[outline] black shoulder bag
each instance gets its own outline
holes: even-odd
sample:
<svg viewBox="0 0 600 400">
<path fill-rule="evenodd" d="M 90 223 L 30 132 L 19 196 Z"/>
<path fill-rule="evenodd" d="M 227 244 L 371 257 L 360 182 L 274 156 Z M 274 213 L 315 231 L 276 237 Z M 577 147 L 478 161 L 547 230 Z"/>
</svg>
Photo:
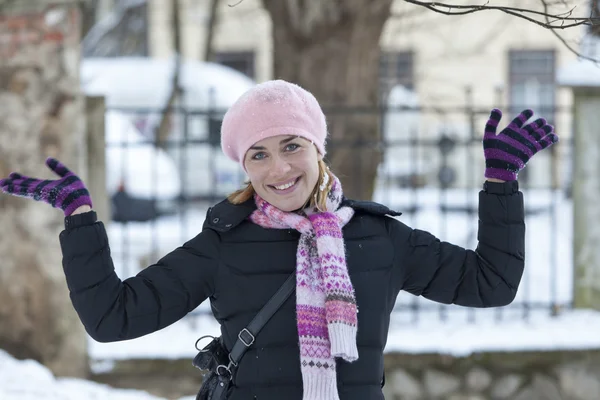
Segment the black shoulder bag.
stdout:
<svg viewBox="0 0 600 400">
<path fill-rule="evenodd" d="M 194 367 L 208 371 L 205 376 L 196 400 L 226 400 L 231 390 L 233 381 L 238 364 L 247 350 L 254 342 L 256 336 L 264 326 L 295 290 L 295 273 L 293 273 L 246 327 L 239 332 L 238 337 L 230 353 L 226 350 L 221 337 L 203 336 L 197 340 L 196 347 L 199 352 L 193 360 Z M 209 344 L 202 349 L 198 349 L 198 342 L 207 337 L 214 338 Z"/>
</svg>

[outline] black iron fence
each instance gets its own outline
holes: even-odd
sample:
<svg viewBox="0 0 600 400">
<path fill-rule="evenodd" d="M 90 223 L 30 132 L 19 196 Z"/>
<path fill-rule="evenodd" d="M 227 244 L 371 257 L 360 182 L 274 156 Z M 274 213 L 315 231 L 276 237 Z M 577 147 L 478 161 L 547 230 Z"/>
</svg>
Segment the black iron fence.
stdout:
<svg viewBox="0 0 600 400">
<path fill-rule="evenodd" d="M 200 232 L 207 208 L 241 186 L 245 177 L 238 166 L 226 159 L 219 147 L 220 120 L 225 110 L 174 108 L 171 122 L 171 132 L 165 141 L 155 135 L 160 110 L 128 109 L 108 109 L 107 117 L 107 162 L 114 219 L 108 228 L 115 266 L 122 277 L 130 276 Z M 400 106 L 371 108 L 324 107 L 331 122 L 359 113 L 377 115 L 380 121 L 378 138 L 370 142 L 329 141 L 328 146 L 377 146 L 384 155 L 375 180 L 374 200 L 402 212 L 401 220 L 412 227 L 427 230 L 443 240 L 472 249 L 477 245 L 478 193 L 483 182 L 484 161 L 481 138 L 491 107 L 458 106 Z M 413 323 L 425 320 L 480 320 L 527 319 L 534 313 L 555 315 L 572 305 L 573 293 L 571 185 L 572 113 L 569 107 L 534 110 L 555 124 L 562 141 L 550 151 L 539 153 L 520 175 L 520 186 L 525 195 L 527 232 L 525 273 L 516 299 L 510 306 L 489 310 L 479 310 L 439 304 L 404 293 L 399 295 L 394 312 L 394 319 Z M 503 127 L 522 110 L 504 108 Z M 189 316 L 210 312 L 209 304 L 204 304 Z"/>
</svg>

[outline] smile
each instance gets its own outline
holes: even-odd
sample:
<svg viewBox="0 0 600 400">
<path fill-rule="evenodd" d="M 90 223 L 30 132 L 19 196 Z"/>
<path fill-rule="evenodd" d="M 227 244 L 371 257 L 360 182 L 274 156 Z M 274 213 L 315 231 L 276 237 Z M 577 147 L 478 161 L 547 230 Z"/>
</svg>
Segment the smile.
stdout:
<svg viewBox="0 0 600 400">
<path fill-rule="evenodd" d="M 269 185 L 273 188 L 279 191 L 284 191 L 291 188 L 296 185 L 300 178 L 299 177 L 292 180 L 287 183 L 280 185 L 275 186 L 273 185 Z"/>
</svg>

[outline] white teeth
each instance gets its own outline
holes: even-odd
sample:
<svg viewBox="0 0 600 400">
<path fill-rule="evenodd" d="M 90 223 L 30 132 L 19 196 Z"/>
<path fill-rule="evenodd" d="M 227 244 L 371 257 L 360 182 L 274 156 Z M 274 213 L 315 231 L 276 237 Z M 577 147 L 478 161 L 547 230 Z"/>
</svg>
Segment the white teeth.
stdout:
<svg viewBox="0 0 600 400">
<path fill-rule="evenodd" d="M 293 186 L 296 182 L 295 180 L 287 184 L 279 186 L 273 186 L 277 189 L 280 190 L 284 190 Z"/>
</svg>

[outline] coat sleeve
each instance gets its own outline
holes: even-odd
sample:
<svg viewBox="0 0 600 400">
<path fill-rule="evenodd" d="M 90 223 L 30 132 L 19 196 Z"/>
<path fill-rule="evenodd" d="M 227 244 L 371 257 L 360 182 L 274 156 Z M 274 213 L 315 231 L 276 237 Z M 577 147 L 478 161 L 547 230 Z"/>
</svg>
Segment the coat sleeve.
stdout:
<svg viewBox="0 0 600 400">
<path fill-rule="evenodd" d="M 94 339 L 100 342 L 110 342 L 136 338 L 159 330 L 179 320 L 214 293 L 214 277 L 218 262 L 218 237 L 216 233 L 208 229 L 162 258 L 155 264 L 148 267 L 135 276 L 122 281 L 115 272 L 105 228 L 102 222 L 91 223 L 68 226 L 60 235 L 60 242 L 63 255 L 63 266 L 72 303 L 88 334 Z"/>
<path fill-rule="evenodd" d="M 394 272 L 396 277 L 395 282 L 397 288 L 440 303 L 474 307 L 493 307 L 506 305 L 514 301 L 524 268 L 524 252 L 525 231 L 523 197 L 518 189 L 518 185 L 515 181 L 503 183 L 486 183 L 486 189 L 479 192 L 479 211 L 478 244 L 475 250 L 466 249 L 440 240 L 430 233 L 416 229 L 412 229 L 398 221 L 390 219 L 389 231 L 395 248 Z"/>
</svg>

